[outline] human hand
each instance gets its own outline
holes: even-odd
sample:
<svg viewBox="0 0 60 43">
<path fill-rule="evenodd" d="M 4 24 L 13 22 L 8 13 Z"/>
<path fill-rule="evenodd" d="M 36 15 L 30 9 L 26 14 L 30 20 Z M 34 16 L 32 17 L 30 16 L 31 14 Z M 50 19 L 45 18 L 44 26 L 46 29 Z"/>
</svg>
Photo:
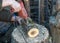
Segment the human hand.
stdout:
<svg viewBox="0 0 60 43">
<path fill-rule="evenodd" d="M 11 21 L 15 21 L 13 22 L 17 21 L 20 25 L 21 23 L 22 18 L 18 16 L 12 16 Z"/>
<path fill-rule="evenodd" d="M 15 0 L 2 0 L 2 7 L 10 6 Z"/>
<path fill-rule="evenodd" d="M 13 10 L 13 12 L 19 12 L 21 9 L 20 3 L 16 2 L 18 1 L 13 1 L 13 4 L 12 2 L 11 6 Z"/>
<path fill-rule="evenodd" d="M 2 7 L 11 6 L 14 10 L 14 12 L 16 12 L 20 11 L 21 8 L 19 3 L 17 1 L 13 0 L 3 0 L 2 3 Z"/>
</svg>

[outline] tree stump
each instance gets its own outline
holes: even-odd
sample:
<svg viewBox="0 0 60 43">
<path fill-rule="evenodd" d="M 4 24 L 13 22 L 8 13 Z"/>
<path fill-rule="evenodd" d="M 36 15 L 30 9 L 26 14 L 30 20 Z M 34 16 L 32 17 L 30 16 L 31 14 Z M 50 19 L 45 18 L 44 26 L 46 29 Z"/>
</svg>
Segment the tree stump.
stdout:
<svg viewBox="0 0 60 43">
<path fill-rule="evenodd" d="M 26 34 L 28 32 L 24 29 L 23 28 L 22 26 L 18 26 L 17 29 L 16 27 L 12 33 L 12 38 L 11 43 L 39 43 L 43 42 L 47 39 L 48 39 L 49 34 L 47 29 L 43 26 L 41 25 L 35 24 L 35 25 L 38 29 L 39 30 L 39 34 L 35 37 L 34 38 L 30 37 Z M 28 27 L 31 28 L 32 24 L 28 24 Z"/>
</svg>

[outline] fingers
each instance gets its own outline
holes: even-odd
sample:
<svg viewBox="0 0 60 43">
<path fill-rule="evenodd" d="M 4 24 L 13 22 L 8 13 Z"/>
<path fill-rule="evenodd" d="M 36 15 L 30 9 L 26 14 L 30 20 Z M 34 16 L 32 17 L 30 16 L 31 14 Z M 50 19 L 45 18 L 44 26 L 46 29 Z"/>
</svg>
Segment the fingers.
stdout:
<svg viewBox="0 0 60 43">
<path fill-rule="evenodd" d="M 16 12 L 20 11 L 21 7 L 19 3 L 17 1 L 13 0 L 3 0 L 2 5 L 2 7 L 11 6 L 14 10 L 14 12 Z"/>
<path fill-rule="evenodd" d="M 14 12 L 17 12 L 21 10 L 21 8 L 20 4 L 16 1 L 14 1 L 11 6 L 14 10 Z"/>
<path fill-rule="evenodd" d="M 11 5 L 13 2 L 14 1 L 16 0 L 2 0 L 2 7 L 5 7 Z"/>
</svg>

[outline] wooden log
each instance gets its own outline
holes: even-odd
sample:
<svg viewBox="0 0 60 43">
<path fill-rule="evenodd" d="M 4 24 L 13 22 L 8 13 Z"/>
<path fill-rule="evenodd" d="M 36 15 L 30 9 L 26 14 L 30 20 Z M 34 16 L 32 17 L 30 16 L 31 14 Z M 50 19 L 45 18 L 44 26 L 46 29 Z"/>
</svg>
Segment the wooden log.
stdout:
<svg viewBox="0 0 60 43">
<path fill-rule="evenodd" d="M 41 16 L 40 14 L 41 17 L 41 24 L 44 23 L 44 6 L 45 8 L 44 4 L 44 0 L 40 0 L 40 10 L 39 8 L 40 12 Z"/>
<path fill-rule="evenodd" d="M 60 43 L 60 12 L 58 12 L 55 18 L 56 19 L 52 19 L 54 20 L 50 22 L 50 28 L 52 36 L 53 43 Z M 53 23 L 54 22 L 56 23 Z"/>
<path fill-rule="evenodd" d="M 48 31 L 45 27 L 41 25 L 35 24 L 38 28 L 39 32 L 38 36 L 37 36 L 33 38 L 32 38 L 28 36 L 26 36 L 25 32 L 27 31 L 24 32 L 21 26 L 18 26 L 17 29 L 16 27 L 12 33 L 12 38 L 11 43 L 41 43 L 41 42 L 46 40 L 47 39 L 49 35 Z M 27 25 L 31 27 L 32 24 L 29 24 Z"/>
<path fill-rule="evenodd" d="M 57 0 L 56 7 L 57 12 L 60 8 L 60 0 Z"/>
<path fill-rule="evenodd" d="M 51 31 L 53 43 L 60 43 L 60 29 L 55 27 L 56 26 L 52 26 L 51 24 L 50 28 L 51 26 Z"/>
<path fill-rule="evenodd" d="M 30 0 L 24 0 L 24 4 L 27 12 L 30 17 Z"/>
</svg>

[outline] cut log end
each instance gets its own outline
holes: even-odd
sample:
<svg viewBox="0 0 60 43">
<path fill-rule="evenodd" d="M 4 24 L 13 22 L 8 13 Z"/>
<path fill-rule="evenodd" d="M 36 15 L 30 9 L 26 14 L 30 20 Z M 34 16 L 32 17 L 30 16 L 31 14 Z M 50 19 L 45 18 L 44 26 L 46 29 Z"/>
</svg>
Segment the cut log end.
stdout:
<svg viewBox="0 0 60 43">
<path fill-rule="evenodd" d="M 36 37 L 37 35 L 38 37 L 39 31 L 37 28 L 33 28 L 28 31 L 28 36 L 32 38 Z"/>
</svg>

